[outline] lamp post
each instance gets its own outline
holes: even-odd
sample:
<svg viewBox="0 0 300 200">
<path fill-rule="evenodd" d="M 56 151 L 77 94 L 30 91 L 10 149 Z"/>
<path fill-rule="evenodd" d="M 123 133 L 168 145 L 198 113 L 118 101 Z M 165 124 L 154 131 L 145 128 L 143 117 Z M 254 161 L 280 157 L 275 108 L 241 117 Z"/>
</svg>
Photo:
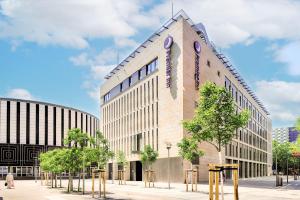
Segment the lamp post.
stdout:
<svg viewBox="0 0 300 200">
<path fill-rule="evenodd" d="M 34 173 L 35 179 L 35 184 L 37 181 L 37 157 L 34 157 L 35 161 Z"/>
<path fill-rule="evenodd" d="M 168 153 L 168 189 L 170 189 L 170 151 L 172 144 L 170 142 L 166 142 L 166 146 Z"/>
</svg>

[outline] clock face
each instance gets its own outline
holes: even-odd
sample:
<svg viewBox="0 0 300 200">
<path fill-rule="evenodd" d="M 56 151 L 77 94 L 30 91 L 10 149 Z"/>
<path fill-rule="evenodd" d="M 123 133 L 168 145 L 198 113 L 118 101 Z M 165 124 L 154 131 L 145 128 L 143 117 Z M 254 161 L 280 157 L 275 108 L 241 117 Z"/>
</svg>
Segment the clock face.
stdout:
<svg viewBox="0 0 300 200">
<path fill-rule="evenodd" d="M 164 47 L 165 49 L 169 49 L 172 45 L 173 44 L 173 40 L 172 36 L 168 36 L 165 40 L 164 43 Z"/>
<path fill-rule="evenodd" d="M 199 42 L 197 41 L 195 41 L 194 44 L 194 48 L 196 52 L 196 53 L 200 53 L 201 51 L 201 47 Z"/>
</svg>

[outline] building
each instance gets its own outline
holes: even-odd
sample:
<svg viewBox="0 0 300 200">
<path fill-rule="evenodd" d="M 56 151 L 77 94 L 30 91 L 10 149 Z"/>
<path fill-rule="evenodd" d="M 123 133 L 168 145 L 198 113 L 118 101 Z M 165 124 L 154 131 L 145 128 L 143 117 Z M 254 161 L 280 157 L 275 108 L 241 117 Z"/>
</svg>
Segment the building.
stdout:
<svg viewBox="0 0 300 200">
<path fill-rule="evenodd" d="M 144 145 L 149 144 L 159 152 L 159 158 L 153 166 L 158 181 L 166 181 L 168 176 L 167 165 L 167 155 L 166 142 L 170 142 L 173 146 L 170 150 L 170 166 L 171 182 L 182 182 L 184 177 L 184 170 L 190 168 L 191 164 L 179 157 L 177 144 L 187 133 L 182 126 L 182 121 L 193 117 L 196 104 L 199 97 L 199 87 L 207 81 L 211 81 L 220 86 L 224 86 L 231 91 L 236 104 L 237 110 L 249 109 L 251 113 L 251 119 L 247 128 L 237 131 L 234 140 L 222 151 L 223 163 L 236 163 L 240 165 L 239 175 L 243 178 L 271 175 L 272 154 L 271 156 L 271 121 L 268 116 L 268 112 L 222 53 L 217 52 L 213 45 L 208 39 L 204 26 L 200 24 L 194 24 L 184 11 L 180 11 L 142 44 L 106 76 L 106 80 L 101 86 L 100 92 L 101 104 L 101 117 L 100 128 L 109 142 L 113 152 L 124 151 L 130 163 L 130 169 L 126 171 L 126 178 L 132 180 L 143 180 L 142 167 L 138 153 L 143 149 Z M 205 151 L 205 156 L 200 158 L 199 171 L 199 181 L 208 180 L 208 163 L 218 163 L 218 154 L 213 146 L 207 143 L 202 143 L 199 147 Z M 116 176 L 117 165 L 110 163 L 108 170 Z"/>
<path fill-rule="evenodd" d="M 40 152 L 45 152 L 45 151 L 64 146 L 64 139 L 67 135 L 70 128 L 79 128 L 91 136 L 95 136 L 95 132 L 99 127 L 99 120 L 94 116 L 88 113 L 72 108 L 59 105 L 41 102 L 17 99 L 4 98 L 0 98 L 0 176 L 4 177 L 10 168 L 16 176 L 34 176 L 34 166 L 38 164 L 36 160 Z"/>
<path fill-rule="evenodd" d="M 286 127 L 284 128 L 275 128 L 272 133 L 272 136 L 273 140 L 276 140 L 281 143 L 288 142 L 295 142 L 299 134 L 299 131 L 295 130 L 295 127 Z"/>
<path fill-rule="evenodd" d="M 289 142 L 295 142 L 296 141 L 299 134 L 300 134 L 299 131 L 296 130 L 296 127 L 291 127 L 287 128 L 289 129 Z"/>
</svg>

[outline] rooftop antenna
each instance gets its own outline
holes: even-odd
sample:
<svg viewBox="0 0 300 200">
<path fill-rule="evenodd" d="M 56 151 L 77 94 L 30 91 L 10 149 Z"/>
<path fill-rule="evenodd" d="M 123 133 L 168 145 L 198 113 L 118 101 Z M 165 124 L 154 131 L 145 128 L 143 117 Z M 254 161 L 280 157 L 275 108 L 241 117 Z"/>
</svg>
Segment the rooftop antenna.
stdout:
<svg viewBox="0 0 300 200">
<path fill-rule="evenodd" d="M 117 48 L 117 62 L 116 66 L 120 65 L 119 64 L 119 52 Z M 119 80 L 119 76 L 117 76 L 118 78 Z"/>
<path fill-rule="evenodd" d="M 172 18 L 173 20 L 173 15 L 174 17 L 173 12 L 173 1 L 171 1 L 171 6 L 172 14 Z"/>
</svg>

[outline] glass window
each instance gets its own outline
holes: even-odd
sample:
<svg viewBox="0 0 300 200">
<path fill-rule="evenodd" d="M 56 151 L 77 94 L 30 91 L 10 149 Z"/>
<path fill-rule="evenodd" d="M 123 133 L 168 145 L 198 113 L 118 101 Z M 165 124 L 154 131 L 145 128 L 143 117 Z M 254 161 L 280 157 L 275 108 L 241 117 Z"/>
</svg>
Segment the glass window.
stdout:
<svg viewBox="0 0 300 200">
<path fill-rule="evenodd" d="M 132 85 L 136 83 L 139 79 L 139 71 L 135 72 L 133 75 L 132 73 L 131 80 L 131 84 L 129 85 Z"/>
</svg>

